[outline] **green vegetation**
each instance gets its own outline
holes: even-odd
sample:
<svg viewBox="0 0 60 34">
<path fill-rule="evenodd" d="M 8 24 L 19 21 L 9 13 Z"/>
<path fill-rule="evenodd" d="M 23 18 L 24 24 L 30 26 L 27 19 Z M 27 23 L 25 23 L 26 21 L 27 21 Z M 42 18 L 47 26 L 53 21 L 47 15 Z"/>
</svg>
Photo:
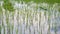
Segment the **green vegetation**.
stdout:
<svg viewBox="0 0 60 34">
<path fill-rule="evenodd" d="M 60 3 L 60 0 L 14 0 L 16 1 L 20 2 L 18 1 L 23 1 L 27 3 L 28 2 L 32 1 L 36 3 L 43 3 L 43 2 L 51 4 L 58 3 Z"/>
<path fill-rule="evenodd" d="M 5 10 L 11 11 L 15 10 L 14 9 L 10 1 L 8 0 L 4 0 L 3 6 Z"/>
</svg>

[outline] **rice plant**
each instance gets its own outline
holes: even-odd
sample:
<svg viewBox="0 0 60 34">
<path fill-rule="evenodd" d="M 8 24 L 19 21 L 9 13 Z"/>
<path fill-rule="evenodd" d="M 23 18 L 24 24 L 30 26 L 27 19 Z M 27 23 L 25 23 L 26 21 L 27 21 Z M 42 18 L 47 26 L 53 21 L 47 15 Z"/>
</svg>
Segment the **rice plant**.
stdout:
<svg viewBox="0 0 60 34">
<path fill-rule="evenodd" d="M 39 3 L 38 4 L 32 1 L 31 2 L 25 3 L 24 1 L 23 2 L 21 1 L 21 2 L 17 2 L 17 1 L 11 1 L 11 0 L 9 0 L 9 2 L 7 2 L 7 0 L 4 1 L 1 1 L 1 3 L 0 3 L 1 5 L 0 5 L 0 34 L 59 34 L 58 29 L 60 27 L 60 21 L 59 20 L 60 20 L 60 12 L 59 12 L 59 8 L 58 7 L 60 7 L 58 4 L 58 3 L 54 4 L 52 6 L 50 4 L 47 3 Z M 5 4 L 5 1 L 8 3 L 9 3 L 9 4 Z M 11 4 L 10 4 L 11 3 Z"/>
</svg>

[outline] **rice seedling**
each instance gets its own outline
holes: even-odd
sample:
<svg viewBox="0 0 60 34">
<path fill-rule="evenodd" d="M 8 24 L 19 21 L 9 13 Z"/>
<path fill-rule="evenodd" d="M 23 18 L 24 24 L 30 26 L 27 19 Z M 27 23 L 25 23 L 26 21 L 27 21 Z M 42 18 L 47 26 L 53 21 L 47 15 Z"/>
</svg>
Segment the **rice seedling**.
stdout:
<svg viewBox="0 0 60 34">
<path fill-rule="evenodd" d="M 1 7 L 0 10 L 0 34 L 52 34 L 52 30 L 55 31 L 53 33 L 54 34 L 54 33 L 57 34 L 58 28 L 60 25 L 60 24 L 57 23 L 60 23 L 59 18 L 58 20 L 58 16 L 60 19 L 60 14 L 59 10 L 58 6 L 59 8 L 58 4 L 59 3 L 57 3 L 53 5 L 52 6 L 47 3 L 40 3 L 38 4 L 34 2 L 31 2 L 27 1 L 28 3 L 23 2 L 22 4 L 22 1 L 18 3 L 18 2 L 15 1 L 14 3 L 13 1 L 10 3 L 14 4 L 14 5 L 10 7 L 10 6 L 8 3 L 7 5 L 3 3 L 2 4 L 0 7 Z M 6 0 L 6 2 L 7 2 L 7 1 Z M 9 2 L 10 2 L 10 1 L 9 0 Z M 6 6 L 5 7 L 5 5 L 6 5 Z M 3 8 L 3 6 L 4 6 L 4 7 Z M 11 9 L 11 7 L 12 7 L 12 8 Z M 13 10 L 14 10 L 14 11 L 13 12 Z M 57 26 L 57 24 L 58 24 L 58 25 Z"/>
</svg>

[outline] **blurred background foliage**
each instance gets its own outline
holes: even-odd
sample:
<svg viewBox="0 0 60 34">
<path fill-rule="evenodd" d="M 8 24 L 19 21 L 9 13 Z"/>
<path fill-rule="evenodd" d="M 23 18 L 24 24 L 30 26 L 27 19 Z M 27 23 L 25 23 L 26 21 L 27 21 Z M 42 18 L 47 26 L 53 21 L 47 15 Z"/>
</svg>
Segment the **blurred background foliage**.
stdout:
<svg viewBox="0 0 60 34">
<path fill-rule="evenodd" d="M 37 3 L 43 2 L 52 4 L 55 3 L 60 3 L 60 0 L 16 0 L 14 1 L 19 1 L 17 2 L 22 1 L 28 2 L 33 1 Z"/>
<path fill-rule="evenodd" d="M 36 3 L 46 3 L 51 5 L 55 3 L 59 3 L 60 6 L 60 0 L 0 0 L 0 1 L 4 1 L 3 6 L 5 10 L 14 11 L 13 5 L 12 5 L 11 1 L 14 1 L 21 2 L 19 1 L 27 3 L 31 1 L 35 2 Z M 60 7 L 59 10 L 60 12 Z"/>
<path fill-rule="evenodd" d="M 8 0 L 4 0 L 3 3 L 4 1 L 3 6 L 5 10 L 13 11 L 14 9 L 11 2 Z"/>
<path fill-rule="evenodd" d="M 52 4 L 56 3 L 60 3 L 60 0 L 10 0 L 13 1 L 19 1 L 17 2 L 22 1 L 28 2 L 32 1 L 38 3 L 43 2 Z M 10 1 L 8 0 L 0 0 L 1 1 Z"/>
</svg>

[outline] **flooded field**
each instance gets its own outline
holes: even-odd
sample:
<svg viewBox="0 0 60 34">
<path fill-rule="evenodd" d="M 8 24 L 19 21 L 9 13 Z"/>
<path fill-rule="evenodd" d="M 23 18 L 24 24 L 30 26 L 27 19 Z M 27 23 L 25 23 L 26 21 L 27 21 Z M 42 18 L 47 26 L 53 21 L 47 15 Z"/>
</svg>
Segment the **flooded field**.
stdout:
<svg viewBox="0 0 60 34">
<path fill-rule="evenodd" d="M 22 2 L 24 3 L 21 2 L 19 3 L 15 1 L 13 2 L 12 0 L 13 8 L 14 6 L 14 11 L 5 10 L 3 6 L 2 6 L 4 2 L 2 0 L 0 3 L 0 34 L 59 34 L 60 32 L 60 13 L 58 9 L 60 6 L 58 6 L 58 3 L 56 3 L 51 6 L 49 4 L 45 3 L 41 3 L 37 4 L 33 2 L 26 3 Z M 11 7 L 11 9 L 12 9 L 12 8 Z"/>
</svg>

